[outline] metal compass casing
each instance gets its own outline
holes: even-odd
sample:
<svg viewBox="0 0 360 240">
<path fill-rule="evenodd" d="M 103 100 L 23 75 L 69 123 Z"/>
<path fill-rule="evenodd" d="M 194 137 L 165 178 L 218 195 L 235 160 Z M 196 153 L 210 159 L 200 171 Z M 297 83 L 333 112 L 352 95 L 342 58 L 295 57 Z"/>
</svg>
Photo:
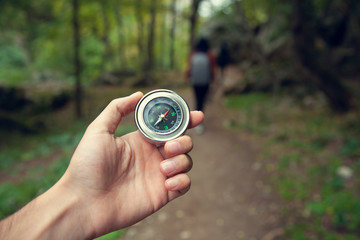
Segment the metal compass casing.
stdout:
<svg viewBox="0 0 360 240">
<path fill-rule="evenodd" d="M 135 120 L 137 127 L 144 136 L 152 142 L 157 144 L 166 142 L 174 139 L 184 134 L 188 127 L 190 120 L 190 111 L 187 104 L 183 98 L 173 91 L 165 89 L 159 89 L 150 92 L 143 96 L 143 97 L 138 103 L 135 110 Z"/>
</svg>

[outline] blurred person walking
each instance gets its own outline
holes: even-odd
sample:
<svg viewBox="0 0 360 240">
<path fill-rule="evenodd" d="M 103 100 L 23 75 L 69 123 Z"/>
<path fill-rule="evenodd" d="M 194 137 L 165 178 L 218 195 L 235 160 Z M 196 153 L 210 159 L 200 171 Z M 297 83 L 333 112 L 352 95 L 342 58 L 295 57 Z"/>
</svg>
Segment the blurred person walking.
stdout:
<svg viewBox="0 0 360 240">
<path fill-rule="evenodd" d="M 210 49 L 210 45 L 207 39 L 201 37 L 196 43 L 193 50 L 190 54 L 188 61 L 188 66 L 186 72 L 186 78 L 188 82 L 190 82 L 193 88 L 196 102 L 196 110 L 203 111 L 211 83 L 213 83 L 215 78 L 216 60 L 215 56 L 211 53 Z M 203 133 L 204 127 L 201 123 L 195 130 L 199 133 Z"/>
<path fill-rule="evenodd" d="M 228 45 L 226 43 L 222 43 L 220 50 L 217 57 L 217 64 L 220 70 L 220 77 L 219 82 L 221 85 L 224 81 L 225 77 L 225 69 L 230 63 L 230 57 Z"/>
</svg>

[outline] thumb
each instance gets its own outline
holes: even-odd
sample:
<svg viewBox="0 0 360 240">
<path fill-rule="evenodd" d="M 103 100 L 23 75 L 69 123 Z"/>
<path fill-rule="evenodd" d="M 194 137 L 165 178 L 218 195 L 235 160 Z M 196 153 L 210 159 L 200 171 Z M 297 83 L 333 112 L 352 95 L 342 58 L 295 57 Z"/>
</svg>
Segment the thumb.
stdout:
<svg viewBox="0 0 360 240">
<path fill-rule="evenodd" d="M 96 129 L 96 131 L 103 132 L 109 132 L 110 134 L 114 134 L 122 118 L 127 115 L 131 112 L 135 110 L 136 105 L 143 95 L 144 94 L 140 92 L 136 92 L 129 96 L 112 100 L 109 104 L 91 124 L 89 127 L 92 129 Z"/>
</svg>

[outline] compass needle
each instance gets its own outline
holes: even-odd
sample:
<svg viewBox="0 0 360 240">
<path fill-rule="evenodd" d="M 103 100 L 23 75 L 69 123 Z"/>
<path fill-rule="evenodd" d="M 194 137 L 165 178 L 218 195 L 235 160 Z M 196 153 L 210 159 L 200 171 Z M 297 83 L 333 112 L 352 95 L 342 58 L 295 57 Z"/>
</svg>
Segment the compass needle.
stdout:
<svg viewBox="0 0 360 240">
<path fill-rule="evenodd" d="M 155 126 L 159 123 L 161 122 L 162 118 L 161 116 L 160 116 L 154 125 Z"/>
<path fill-rule="evenodd" d="M 170 109 L 169 108 L 165 114 L 164 112 L 164 117 L 169 113 Z"/>
</svg>

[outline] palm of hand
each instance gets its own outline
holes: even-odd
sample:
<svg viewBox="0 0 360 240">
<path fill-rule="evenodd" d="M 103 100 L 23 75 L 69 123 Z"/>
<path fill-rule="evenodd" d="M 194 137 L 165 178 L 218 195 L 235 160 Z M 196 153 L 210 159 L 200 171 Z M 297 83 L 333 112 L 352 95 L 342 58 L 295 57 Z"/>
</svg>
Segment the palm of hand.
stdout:
<svg viewBox="0 0 360 240">
<path fill-rule="evenodd" d="M 108 226 L 115 229 L 128 226 L 140 220 L 156 211 L 163 206 L 169 201 L 168 192 L 164 185 L 165 177 L 160 170 L 160 163 L 166 157 L 161 154 L 160 149 L 149 143 L 141 136 L 139 132 L 134 132 L 117 139 L 112 134 L 106 133 L 93 133 L 85 134 L 75 153 L 69 168 L 71 175 L 83 186 L 78 186 L 78 190 L 87 191 L 80 193 L 85 196 L 94 210 L 91 218 L 96 223 L 98 220 L 105 221 L 101 216 L 107 216 Z"/>
</svg>

